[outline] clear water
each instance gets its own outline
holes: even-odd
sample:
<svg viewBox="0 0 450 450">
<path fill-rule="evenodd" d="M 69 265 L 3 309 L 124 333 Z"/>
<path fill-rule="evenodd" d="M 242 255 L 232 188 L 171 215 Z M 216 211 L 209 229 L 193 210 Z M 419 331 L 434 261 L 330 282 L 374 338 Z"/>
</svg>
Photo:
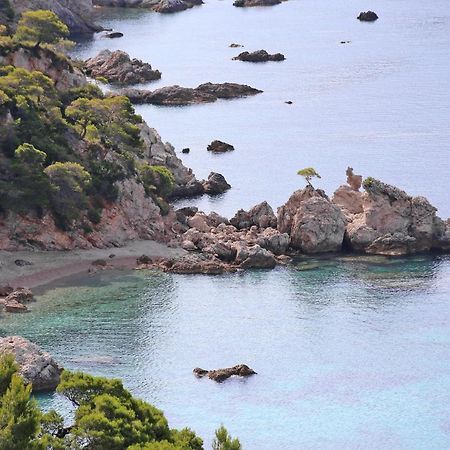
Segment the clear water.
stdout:
<svg viewBox="0 0 450 450">
<path fill-rule="evenodd" d="M 314 166 L 323 177 L 318 184 L 330 193 L 345 180 L 345 168 L 350 165 L 365 176 L 374 176 L 399 186 L 412 194 L 426 196 L 437 206 L 442 217 L 450 216 L 448 197 L 450 165 L 450 78 L 448 64 L 450 57 L 450 5 L 448 0 L 380 0 L 373 2 L 354 0 L 291 0 L 272 8 L 234 8 L 229 1 L 207 0 L 205 5 L 176 15 L 161 15 L 139 10 L 112 9 L 98 13 L 98 22 L 125 33 L 125 38 L 114 40 L 100 38 L 80 44 L 75 50 L 75 56 L 83 58 L 95 55 L 103 48 L 122 49 L 161 70 L 163 78 L 148 88 L 174 84 L 194 87 L 203 82 L 242 82 L 264 90 L 263 94 L 250 98 L 182 108 L 172 107 L 140 106 L 138 112 L 179 150 L 190 146 L 191 153 L 181 157 L 201 177 L 206 177 L 211 170 L 222 172 L 234 187 L 222 197 L 200 199 L 196 203 L 206 211 L 213 209 L 227 215 L 266 199 L 277 208 L 303 183 L 295 173 L 301 167 Z M 244 44 L 246 50 L 265 49 L 286 54 L 287 60 L 281 63 L 253 64 L 230 60 L 242 50 L 227 47 L 232 42 Z M 224 155 L 211 155 L 206 150 L 207 144 L 217 138 L 232 143 L 237 151 Z M 361 10 L 374 9 L 381 18 L 375 23 L 361 23 L 355 18 Z M 285 105 L 286 100 L 294 101 L 293 105 Z M 348 40 L 352 43 L 343 45 L 339 42 Z"/>
<path fill-rule="evenodd" d="M 216 276 L 175 276 L 153 272 L 105 272 L 90 278 L 68 280 L 41 290 L 30 314 L 0 316 L 0 335 L 20 334 L 37 342 L 57 357 L 65 367 L 121 378 L 134 393 L 163 409 L 174 427 L 190 426 L 208 441 L 221 422 L 240 438 L 246 450 L 349 449 L 450 449 L 450 259 L 422 257 L 407 259 L 363 258 L 343 258 L 301 261 L 297 268 Z M 259 373 L 248 380 L 231 379 L 221 385 L 192 375 L 193 367 L 216 368 L 245 362 Z M 42 400 L 48 406 L 62 403 L 58 397 L 46 397 Z"/>
</svg>

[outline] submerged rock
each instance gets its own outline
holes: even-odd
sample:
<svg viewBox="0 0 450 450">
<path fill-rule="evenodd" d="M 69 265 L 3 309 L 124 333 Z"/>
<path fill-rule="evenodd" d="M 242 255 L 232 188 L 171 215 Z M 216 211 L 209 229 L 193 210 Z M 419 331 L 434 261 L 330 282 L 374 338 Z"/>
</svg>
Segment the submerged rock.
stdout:
<svg viewBox="0 0 450 450">
<path fill-rule="evenodd" d="M 103 50 L 95 57 L 87 59 L 84 64 L 85 73 L 94 78 L 104 77 L 111 83 L 129 84 L 144 83 L 150 81 L 156 80 L 161 78 L 161 72 L 157 70 L 153 70 L 150 64 L 144 63 L 140 60 L 136 59 L 131 59 L 127 53 L 120 50 L 112 52 L 109 50 Z"/>
<path fill-rule="evenodd" d="M 237 60 L 248 62 L 255 62 L 253 63 L 261 62 L 276 61 L 276 62 L 285 60 L 285 57 L 282 53 L 270 54 L 265 50 L 257 50 L 259 51 L 250 52 L 246 51 L 241 53 L 237 56 L 232 59 Z"/>
<path fill-rule="evenodd" d="M 244 364 L 241 364 L 228 368 L 213 370 L 207 370 L 199 368 L 194 368 L 193 373 L 199 378 L 207 376 L 210 379 L 217 382 L 222 382 L 231 377 L 231 376 L 248 377 L 257 374 L 253 369 Z"/>
<path fill-rule="evenodd" d="M 361 12 L 357 18 L 358 20 L 362 21 L 366 21 L 371 22 L 375 21 L 379 18 L 377 14 L 375 12 L 371 11 L 366 11 L 368 12 Z"/>
<path fill-rule="evenodd" d="M 34 391 L 39 391 L 52 390 L 56 388 L 60 381 L 60 376 L 62 369 L 49 353 L 43 351 L 35 344 L 19 336 L 9 336 L 0 339 L 0 354 L 5 354 L 9 353 L 13 355 L 19 367 L 19 373 L 27 384 L 31 383 Z"/>
<path fill-rule="evenodd" d="M 207 150 L 213 153 L 224 153 L 230 151 L 234 151 L 234 146 L 232 145 L 219 140 L 214 140 L 207 146 Z"/>
</svg>

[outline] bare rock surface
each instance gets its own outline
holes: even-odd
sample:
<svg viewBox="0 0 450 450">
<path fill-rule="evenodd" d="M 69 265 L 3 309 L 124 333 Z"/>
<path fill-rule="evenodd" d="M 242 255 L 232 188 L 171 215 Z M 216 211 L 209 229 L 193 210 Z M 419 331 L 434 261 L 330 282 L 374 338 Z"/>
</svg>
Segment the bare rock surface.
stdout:
<svg viewBox="0 0 450 450">
<path fill-rule="evenodd" d="M 234 83 L 222 83 L 218 84 L 210 83 L 205 83 L 195 88 L 187 88 L 176 85 L 159 88 L 153 91 L 133 89 L 122 89 L 119 93 L 128 97 L 132 103 L 139 104 L 150 104 L 166 106 L 185 106 L 194 104 L 209 103 L 215 102 L 219 99 L 231 99 L 252 96 L 263 92 L 250 86 Z"/>
<path fill-rule="evenodd" d="M 214 370 L 207 370 L 199 368 L 194 368 L 193 373 L 199 378 L 207 376 L 210 379 L 217 382 L 222 382 L 229 378 L 233 376 L 248 377 L 257 374 L 253 369 L 244 364 L 240 364 L 232 367 Z"/>
<path fill-rule="evenodd" d="M 130 7 L 137 8 L 135 7 L 150 9 L 156 12 L 163 13 L 173 13 L 183 11 L 194 6 L 203 4 L 203 0 L 93 0 L 94 5 L 100 6 L 117 7 Z"/>
<path fill-rule="evenodd" d="M 223 153 L 231 151 L 234 151 L 234 146 L 225 142 L 218 140 L 214 140 L 207 146 L 207 150 L 213 153 Z"/>
<path fill-rule="evenodd" d="M 59 383 L 62 369 L 49 353 L 43 351 L 35 344 L 22 337 L 16 336 L 8 336 L 0 339 L 0 354 L 10 353 L 14 356 L 19 368 L 19 372 L 26 383 L 31 383 L 34 391 L 43 391 L 55 389 Z"/>
<path fill-rule="evenodd" d="M 226 180 L 222 174 L 214 172 L 211 172 L 209 175 L 207 180 L 203 182 L 204 192 L 211 195 L 215 195 L 222 194 L 232 187 Z"/>
<path fill-rule="evenodd" d="M 258 51 L 250 52 L 246 51 L 241 53 L 237 56 L 232 59 L 247 62 L 251 62 L 255 63 L 272 61 L 277 62 L 285 60 L 285 56 L 280 53 L 270 54 L 265 50 L 256 50 Z"/>
<path fill-rule="evenodd" d="M 161 72 L 157 70 L 153 70 L 151 65 L 140 60 L 136 59 L 131 59 L 129 55 L 125 52 L 120 50 L 112 51 L 107 49 L 102 51 L 96 56 L 85 61 L 84 66 L 86 74 L 94 78 L 102 77 L 106 79 L 111 83 L 130 84 L 144 83 L 150 81 L 156 80 L 161 78 Z"/>
<path fill-rule="evenodd" d="M 276 5 L 282 3 L 282 0 L 235 0 L 233 4 L 236 7 L 248 7 L 267 6 L 271 6 Z"/>
<path fill-rule="evenodd" d="M 370 11 L 362 12 L 361 12 L 357 18 L 358 20 L 362 21 L 371 22 L 375 21 L 379 18 L 377 14 L 375 12 L 368 10 Z"/>
</svg>

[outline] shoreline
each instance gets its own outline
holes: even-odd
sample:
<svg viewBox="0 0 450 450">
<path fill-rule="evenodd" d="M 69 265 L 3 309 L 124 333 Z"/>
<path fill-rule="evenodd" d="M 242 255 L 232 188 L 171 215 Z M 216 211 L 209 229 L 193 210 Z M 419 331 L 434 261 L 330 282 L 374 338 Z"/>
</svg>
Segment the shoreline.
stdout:
<svg viewBox="0 0 450 450">
<path fill-rule="evenodd" d="M 122 247 L 113 248 L 60 251 L 32 251 L 28 250 L 12 251 L 0 251 L 0 285 L 9 285 L 14 288 L 21 287 L 35 288 L 68 276 L 75 275 L 89 270 L 94 260 L 105 259 L 113 269 L 131 269 L 136 267 L 136 258 L 144 254 L 151 257 L 163 257 L 167 258 L 181 256 L 187 253 L 180 248 L 170 248 L 165 244 L 149 240 L 144 241 L 131 241 Z M 31 265 L 17 266 L 15 261 L 21 259 L 32 263 Z M 115 254 L 114 258 L 109 258 L 110 254 Z"/>
</svg>

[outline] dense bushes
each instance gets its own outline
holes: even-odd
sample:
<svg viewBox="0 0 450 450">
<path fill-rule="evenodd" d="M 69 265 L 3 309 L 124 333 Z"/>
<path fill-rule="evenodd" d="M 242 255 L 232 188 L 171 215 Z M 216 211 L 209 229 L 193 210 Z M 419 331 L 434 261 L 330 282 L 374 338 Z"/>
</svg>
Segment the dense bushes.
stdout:
<svg viewBox="0 0 450 450">
<path fill-rule="evenodd" d="M 203 450 L 203 440 L 187 428 L 181 430 L 171 429 L 162 411 L 147 403 L 132 396 L 124 387 L 120 380 L 95 377 L 79 372 L 63 372 L 58 392 L 72 403 L 75 408 L 73 424 L 65 427 L 63 417 L 53 410 L 44 414 L 31 397 L 31 386 L 25 386 L 22 379 L 17 373 L 17 367 L 11 355 L 0 356 L 0 450 L 7 450 L 158 450 Z M 213 448 L 217 450 L 241 450 L 239 441 L 230 437 L 222 426 L 217 432 Z"/>
</svg>

